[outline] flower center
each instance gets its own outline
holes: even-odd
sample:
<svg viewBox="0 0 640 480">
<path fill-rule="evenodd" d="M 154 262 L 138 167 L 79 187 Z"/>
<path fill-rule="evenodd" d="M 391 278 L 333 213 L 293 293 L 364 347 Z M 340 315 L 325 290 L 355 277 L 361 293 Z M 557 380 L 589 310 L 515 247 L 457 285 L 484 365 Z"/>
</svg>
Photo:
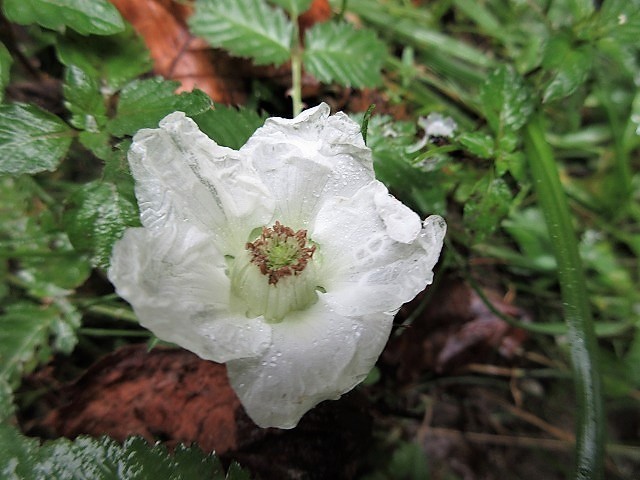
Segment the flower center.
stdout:
<svg viewBox="0 0 640 480">
<path fill-rule="evenodd" d="M 259 236 L 246 244 L 244 249 L 235 257 L 230 259 L 228 274 L 231 281 L 231 304 L 234 309 L 241 311 L 251 318 L 262 315 L 268 322 L 281 322 L 289 312 L 306 309 L 317 301 L 317 290 L 323 290 L 318 281 L 318 271 L 317 266 L 318 258 L 317 246 L 307 239 L 307 230 L 296 231 L 276 221 L 272 227 L 263 227 Z"/>
<path fill-rule="evenodd" d="M 296 232 L 292 229 L 283 225 L 276 221 L 272 228 L 263 227 L 261 236 L 253 242 L 247 243 L 246 248 L 251 253 L 251 262 L 259 267 L 261 273 L 267 276 L 269 285 L 276 285 L 281 278 L 299 274 L 303 271 L 312 257 L 316 249 L 315 245 L 307 247 L 307 230 L 300 230 Z"/>
</svg>

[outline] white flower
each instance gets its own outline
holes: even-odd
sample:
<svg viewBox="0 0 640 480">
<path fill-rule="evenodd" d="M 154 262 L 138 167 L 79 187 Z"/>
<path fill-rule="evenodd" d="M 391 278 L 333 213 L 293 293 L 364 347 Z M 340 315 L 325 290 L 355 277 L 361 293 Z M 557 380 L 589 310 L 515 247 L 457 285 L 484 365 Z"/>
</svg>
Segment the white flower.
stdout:
<svg viewBox="0 0 640 480">
<path fill-rule="evenodd" d="M 108 275 L 120 295 L 131 303 L 141 323 L 162 340 L 173 342 L 211 361 L 226 362 L 229 379 L 250 417 L 261 427 L 293 428 L 305 412 L 325 399 L 336 399 L 362 381 L 373 366 L 388 338 L 394 313 L 432 281 L 432 269 L 439 256 L 446 227 L 441 217 L 431 216 L 423 224 L 415 213 L 389 195 L 384 185 L 375 180 L 370 150 L 364 144 L 358 125 L 341 113 L 329 117 L 329 106 L 322 104 L 291 119 L 271 118 L 237 151 L 218 145 L 199 130 L 196 124 L 180 112 L 168 115 L 157 129 L 142 130 L 135 136 L 129 155 L 143 227 L 128 229 L 115 246 Z"/>
<path fill-rule="evenodd" d="M 445 117 L 438 113 L 432 113 L 425 117 L 419 117 L 417 123 L 425 132 L 424 136 L 409 148 L 409 153 L 415 153 L 422 149 L 430 139 L 438 137 L 452 138 L 457 128 L 457 123 L 450 117 Z"/>
<path fill-rule="evenodd" d="M 426 118 L 421 116 L 418 120 L 418 124 L 425 130 L 425 135 L 428 137 L 444 137 L 449 138 L 453 136 L 457 127 L 457 123 L 450 117 L 445 117 L 438 113 L 431 113 Z"/>
</svg>

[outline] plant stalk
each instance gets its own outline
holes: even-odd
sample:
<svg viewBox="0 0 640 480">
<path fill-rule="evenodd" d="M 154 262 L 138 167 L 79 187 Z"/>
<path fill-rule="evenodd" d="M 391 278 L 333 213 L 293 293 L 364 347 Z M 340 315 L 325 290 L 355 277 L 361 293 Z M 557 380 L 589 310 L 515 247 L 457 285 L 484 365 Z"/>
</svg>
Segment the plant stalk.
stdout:
<svg viewBox="0 0 640 480">
<path fill-rule="evenodd" d="M 291 93 L 293 106 L 293 118 L 302 112 L 302 99 L 301 95 L 302 85 L 302 53 L 303 51 L 300 38 L 297 16 L 293 23 L 294 25 L 293 32 L 291 59 L 292 88 Z"/>
<path fill-rule="evenodd" d="M 541 115 L 536 115 L 525 129 L 525 147 L 539 203 L 544 215 L 551 239 L 558 266 L 558 274 L 569 338 L 577 408 L 576 443 L 576 469 L 574 479 L 579 480 L 598 480 L 603 478 L 604 434 L 604 417 L 601 390 L 601 383 L 598 366 L 596 338 L 577 240 L 567 202 L 552 151 L 545 139 Z"/>
</svg>

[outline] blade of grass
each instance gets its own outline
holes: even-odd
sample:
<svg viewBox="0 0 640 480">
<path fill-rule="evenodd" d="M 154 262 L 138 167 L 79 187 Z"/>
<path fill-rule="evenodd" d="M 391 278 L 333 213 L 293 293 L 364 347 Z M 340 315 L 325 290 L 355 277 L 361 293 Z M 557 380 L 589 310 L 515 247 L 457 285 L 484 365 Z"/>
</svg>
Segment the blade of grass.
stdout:
<svg viewBox="0 0 640 480">
<path fill-rule="evenodd" d="M 564 314 L 568 329 L 577 405 L 576 446 L 576 472 L 574 478 L 582 480 L 603 478 L 603 449 L 604 418 L 601 393 L 601 384 L 596 356 L 597 345 L 583 271 L 578 249 L 578 244 L 567 202 L 560 180 L 553 153 L 545 139 L 541 116 L 534 117 L 525 130 L 525 147 L 540 206 L 544 214 L 558 265 L 558 274 L 564 307 Z"/>
</svg>

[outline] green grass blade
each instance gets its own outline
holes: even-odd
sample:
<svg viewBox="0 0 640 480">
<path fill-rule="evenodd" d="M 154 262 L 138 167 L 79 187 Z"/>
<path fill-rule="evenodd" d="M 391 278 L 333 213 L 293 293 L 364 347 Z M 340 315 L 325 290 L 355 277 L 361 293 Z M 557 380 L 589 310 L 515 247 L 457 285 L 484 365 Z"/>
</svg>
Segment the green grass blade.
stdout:
<svg viewBox="0 0 640 480">
<path fill-rule="evenodd" d="M 540 206 L 543 211 L 552 242 L 558 266 L 558 273 L 569 336 L 576 394 L 577 411 L 576 444 L 576 480 L 601 479 L 603 475 L 603 443 L 604 421 L 600 380 L 596 356 L 596 339 L 577 241 L 567 203 L 551 148 L 545 141 L 541 118 L 537 116 L 525 128 L 525 146 Z"/>
</svg>

